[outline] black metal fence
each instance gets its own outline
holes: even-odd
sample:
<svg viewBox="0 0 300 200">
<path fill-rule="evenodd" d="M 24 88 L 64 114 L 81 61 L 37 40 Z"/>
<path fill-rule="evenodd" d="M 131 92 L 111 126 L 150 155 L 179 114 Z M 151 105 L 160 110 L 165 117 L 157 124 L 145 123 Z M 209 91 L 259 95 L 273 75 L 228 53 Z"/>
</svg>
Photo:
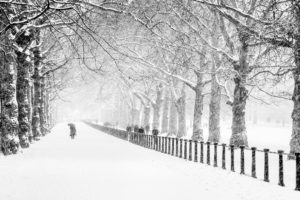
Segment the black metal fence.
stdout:
<svg viewBox="0 0 300 200">
<path fill-rule="evenodd" d="M 214 143 L 192 140 L 170 137 L 148 135 L 121 130 L 102 126 L 87 122 L 85 123 L 101 131 L 111 135 L 141 146 L 147 148 L 151 149 L 190 161 L 199 162 L 203 164 L 211 165 L 215 167 L 219 166 L 218 160 L 221 164 L 221 168 L 225 170 L 229 167 L 232 172 L 238 171 L 242 175 L 248 175 L 254 178 L 258 178 L 257 173 L 257 153 L 263 153 L 263 166 L 258 166 L 263 168 L 263 177 L 260 178 L 266 182 L 270 182 L 270 155 L 277 157 L 278 169 L 278 186 L 285 186 L 284 177 L 284 156 L 288 156 L 288 154 L 281 150 L 274 152 L 267 149 L 260 150 L 254 147 L 250 148 L 243 146 L 237 148 L 232 145 Z M 300 153 L 296 153 L 295 156 L 295 176 L 294 174 L 296 185 L 295 190 L 300 191 Z M 245 168 L 245 150 L 249 154 L 247 163 L 251 163 L 249 169 L 249 173 L 246 173 Z M 239 158 L 239 165 L 236 164 L 237 158 Z M 229 159 L 225 158 L 229 152 Z M 204 159 L 206 156 L 206 162 Z"/>
</svg>

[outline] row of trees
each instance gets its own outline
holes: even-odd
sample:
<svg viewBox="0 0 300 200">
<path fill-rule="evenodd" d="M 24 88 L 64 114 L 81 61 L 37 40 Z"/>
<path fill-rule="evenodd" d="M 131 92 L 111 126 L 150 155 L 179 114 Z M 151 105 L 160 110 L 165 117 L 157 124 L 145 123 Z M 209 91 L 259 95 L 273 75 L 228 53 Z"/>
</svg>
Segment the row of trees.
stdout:
<svg viewBox="0 0 300 200">
<path fill-rule="evenodd" d="M 105 1 L 93 4 L 88 1 L 73 1 L 37 0 L 4 0 L 0 2 L 0 85 L 1 119 L 0 126 L 1 140 L 0 145 L 2 150 L 5 155 L 19 152 L 19 147 L 27 148 L 33 140 L 39 140 L 40 137 L 47 134 L 55 121 L 54 112 L 54 101 L 60 97 L 59 91 L 68 86 L 72 77 L 72 65 L 76 60 L 80 60 L 84 63 L 88 62 L 88 58 L 91 53 L 90 48 L 98 42 L 93 28 L 97 20 L 94 20 L 95 16 L 100 16 L 102 20 L 110 12 L 115 13 L 120 12 L 115 10 L 114 3 L 105 2 Z"/>
<path fill-rule="evenodd" d="M 291 143 L 291 154 L 299 150 L 300 125 L 299 120 L 300 112 L 299 87 L 300 83 L 299 38 L 300 9 L 297 0 L 179 0 L 141 1 L 129 0 L 119 1 L 105 0 L 97 2 L 81 0 L 44 1 L 26 0 L 5 0 L 0 2 L 1 17 L 0 22 L 1 67 L 5 73 L 1 73 L 1 117 L 6 120 L 1 120 L 1 145 L 5 152 L 10 153 L 15 152 L 20 141 L 21 146 L 27 146 L 32 131 L 33 138 L 45 130 L 47 117 L 48 99 L 59 98 L 58 91 L 66 85 L 64 78 L 69 74 L 67 66 L 71 66 L 77 60 L 91 71 L 103 73 L 103 69 L 114 73 L 113 77 L 117 80 L 121 95 L 127 100 L 132 114 L 132 123 L 138 123 L 139 104 L 143 106 L 143 126 L 150 125 L 150 113 L 152 108 L 154 117 L 152 127 L 181 137 L 186 135 L 186 111 L 187 93 L 194 92 L 193 139 L 203 140 L 202 122 L 204 101 L 209 98 L 209 142 L 220 142 L 220 117 L 222 100 L 226 102 L 232 109 L 232 136 L 229 143 L 236 145 L 248 145 L 245 120 L 246 102 L 251 98 L 263 100 L 264 95 L 289 99 L 289 93 L 284 88 L 294 77 L 294 91 L 291 99 L 295 103 L 292 114 L 293 128 Z"/>
<path fill-rule="evenodd" d="M 152 124 L 153 128 L 158 128 L 163 132 L 167 132 L 181 137 L 186 135 L 186 92 L 191 90 L 195 93 L 193 125 L 193 139 L 203 139 L 202 118 L 205 97 L 209 97 L 209 142 L 220 142 L 220 118 L 221 102 L 225 101 L 232 111 L 232 135 L 229 143 L 237 146 L 244 145 L 248 146 L 245 115 L 247 101 L 251 98 L 263 101 L 265 96 L 290 100 L 294 101 L 294 108 L 292 112 L 293 129 L 291 143 L 291 155 L 295 152 L 300 150 L 299 107 L 299 22 L 299 2 L 294 0 L 283 1 L 241 0 L 176 0 L 146 1 L 130 1 L 126 13 L 129 18 L 124 18 L 119 22 L 117 31 L 112 34 L 109 40 L 113 50 L 118 53 L 119 57 L 115 59 L 119 74 L 117 78 L 120 85 L 121 92 L 127 96 L 132 115 L 132 124 L 138 123 L 138 100 L 143 106 L 143 127 Z M 291 95 L 287 89 L 287 85 L 291 84 L 292 76 L 294 80 L 294 91 Z M 149 122 L 150 106 L 153 110 L 153 123 Z M 131 22 L 133 17 L 135 23 Z"/>
</svg>

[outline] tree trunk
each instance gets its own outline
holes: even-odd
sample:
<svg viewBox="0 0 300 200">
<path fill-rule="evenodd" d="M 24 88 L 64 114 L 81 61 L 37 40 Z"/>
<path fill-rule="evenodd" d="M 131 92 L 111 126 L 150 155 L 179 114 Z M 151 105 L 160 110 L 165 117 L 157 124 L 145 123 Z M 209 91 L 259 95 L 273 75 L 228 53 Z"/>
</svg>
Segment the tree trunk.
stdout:
<svg viewBox="0 0 300 200">
<path fill-rule="evenodd" d="M 160 121 L 162 102 L 163 101 L 162 99 L 163 89 L 162 84 L 159 84 L 156 88 L 156 101 L 154 105 L 153 106 L 153 127 L 151 128 L 155 129 L 160 130 Z"/>
<path fill-rule="evenodd" d="M 41 76 L 40 72 L 41 68 L 40 59 L 40 51 L 38 47 L 33 51 L 34 57 L 34 73 L 33 77 L 34 83 L 34 96 L 33 109 L 32 124 L 33 138 L 36 140 L 38 140 L 41 135 L 40 113 L 42 97 L 41 96 Z"/>
<path fill-rule="evenodd" d="M 150 113 L 151 109 L 149 104 L 146 104 L 144 107 L 144 117 L 143 126 L 144 128 L 148 126 L 150 127 Z"/>
<path fill-rule="evenodd" d="M 247 140 L 245 116 L 246 103 L 248 96 L 248 92 L 246 88 L 246 82 L 249 69 L 248 68 L 247 58 L 248 52 L 248 47 L 247 42 L 249 35 L 241 31 L 240 30 L 239 37 L 242 45 L 240 51 L 239 59 L 239 64 L 235 64 L 234 67 L 235 71 L 238 72 L 234 79 L 235 86 L 234 91 L 234 98 L 232 104 L 232 113 L 233 117 L 232 122 L 232 134 L 230 140 L 230 144 L 237 146 L 243 145 L 248 146 L 248 142 Z"/>
<path fill-rule="evenodd" d="M 176 105 L 178 113 L 178 130 L 177 137 L 181 138 L 182 137 L 186 136 L 186 100 L 185 87 L 184 85 L 181 91 L 181 97 L 177 99 Z"/>
<path fill-rule="evenodd" d="M 175 100 L 173 97 L 173 101 L 171 101 L 170 111 L 169 124 L 169 131 L 168 136 L 177 135 L 178 131 L 178 114 Z"/>
<path fill-rule="evenodd" d="M 140 111 L 136 108 L 131 108 L 131 112 L 132 122 L 131 121 L 132 125 L 136 125 L 139 126 L 140 122 Z"/>
<path fill-rule="evenodd" d="M 0 51 L 0 66 L 2 78 L 1 83 L 0 100 L 1 98 L 1 118 L 0 122 L 1 140 L 1 149 L 5 156 L 6 155 L 18 152 L 19 147 L 18 130 L 18 107 L 16 97 L 16 67 L 14 61 L 14 54 L 11 45 L 7 41 L 3 51 Z"/>
<path fill-rule="evenodd" d="M 165 90 L 165 93 L 163 106 L 162 123 L 162 128 L 161 132 L 164 133 L 168 133 L 169 123 L 169 114 L 170 100 L 169 91 L 167 90 Z"/>
<path fill-rule="evenodd" d="M 45 103 L 46 103 L 45 107 L 46 121 L 46 126 L 47 130 L 50 130 L 50 111 L 51 113 L 50 106 L 50 101 L 49 90 L 44 91 L 46 92 L 46 99 Z"/>
<path fill-rule="evenodd" d="M 209 134 L 208 141 L 212 143 L 219 143 L 220 139 L 220 121 L 221 101 L 221 89 L 218 83 L 217 82 L 215 71 L 215 66 L 213 66 L 212 74 L 211 87 L 211 95 L 209 107 Z"/>
<path fill-rule="evenodd" d="M 29 131 L 28 138 L 29 142 L 32 142 L 33 135 L 32 130 L 32 121 L 33 111 L 32 107 L 33 109 L 32 94 L 33 96 L 32 90 L 33 86 L 32 88 L 32 83 L 30 83 L 28 93 L 29 109 L 28 114 L 29 124 L 31 125 Z M 31 77 L 31 72 L 30 75 Z"/>
<path fill-rule="evenodd" d="M 289 159 L 294 158 L 294 153 L 300 153 L 300 35 L 296 35 L 295 38 L 294 54 L 296 69 L 294 72 L 294 89 L 292 98 L 294 105 L 292 113 L 292 122 L 293 120 L 292 129 L 292 136 L 290 142 L 290 152 Z M 300 7 L 299 5 L 295 3 L 294 8 L 294 14 L 296 18 L 296 26 L 294 26 L 298 28 L 298 34 L 300 30 Z"/>
<path fill-rule="evenodd" d="M 221 90 L 216 80 L 216 77 L 212 77 L 211 94 L 211 96 L 209 108 L 209 134 L 208 141 L 214 143 L 218 143 L 220 140 L 220 120 L 221 100 Z"/>
<path fill-rule="evenodd" d="M 28 89 L 29 91 L 29 69 L 31 64 L 29 56 L 22 52 L 16 52 L 17 56 L 17 97 L 19 112 L 18 118 L 19 124 L 19 132 L 20 146 L 24 148 L 29 146 L 29 141 L 28 139 L 30 127 L 28 116 L 29 108 Z"/>
<path fill-rule="evenodd" d="M 204 75 L 198 72 L 195 72 L 197 77 L 197 84 L 195 88 L 194 87 L 195 95 L 194 113 L 193 122 L 193 132 L 192 139 L 195 140 L 203 140 L 202 118 L 203 112 L 203 93 L 202 95 L 203 87 L 202 82 L 203 76 Z"/>
<path fill-rule="evenodd" d="M 221 63 L 219 55 L 215 53 L 212 54 L 212 59 L 214 60 L 211 71 L 212 72 L 211 81 L 211 92 L 209 108 L 209 132 L 208 141 L 212 143 L 219 143 L 220 141 L 220 124 L 221 102 L 221 90 L 220 86 L 217 81 L 217 69 L 219 69 L 221 65 Z M 217 47 L 220 45 L 218 35 L 219 37 L 218 29 L 219 25 L 218 15 L 214 11 L 215 17 L 215 21 L 214 19 L 212 30 L 214 33 L 211 38 L 212 40 L 212 44 Z"/>
<path fill-rule="evenodd" d="M 39 113 L 40 117 L 41 134 L 44 136 L 46 135 L 47 131 L 46 127 L 45 112 L 46 95 L 45 90 L 46 90 L 45 87 L 45 77 L 41 77 L 41 101 Z"/>
</svg>

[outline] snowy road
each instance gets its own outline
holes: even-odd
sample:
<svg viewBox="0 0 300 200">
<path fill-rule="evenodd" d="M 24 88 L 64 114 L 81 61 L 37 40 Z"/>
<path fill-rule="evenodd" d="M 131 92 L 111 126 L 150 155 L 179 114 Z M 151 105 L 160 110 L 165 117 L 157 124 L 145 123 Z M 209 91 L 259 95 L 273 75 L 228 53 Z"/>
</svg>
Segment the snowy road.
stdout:
<svg viewBox="0 0 300 200">
<path fill-rule="evenodd" d="M 296 192 L 288 188 L 282 188 L 274 184 L 266 183 L 244 176 L 217 168 L 209 167 L 198 163 L 190 162 L 137 146 L 102 133 L 83 124 L 78 124 L 77 127 L 79 136 L 73 141 L 68 137 L 68 128 L 64 123 L 54 128 L 53 132 L 19 155 L 6 157 L 1 157 L 0 172 L 0 194 L 1 200 L 89 200 L 107 200 L 111 199 L 120 200 L 134 199 L 145 200 L 149 199 L 153 200 L 200 199 L 262 200 L 292 200 L 300 198 L 300 192 Z"/>
</svg>

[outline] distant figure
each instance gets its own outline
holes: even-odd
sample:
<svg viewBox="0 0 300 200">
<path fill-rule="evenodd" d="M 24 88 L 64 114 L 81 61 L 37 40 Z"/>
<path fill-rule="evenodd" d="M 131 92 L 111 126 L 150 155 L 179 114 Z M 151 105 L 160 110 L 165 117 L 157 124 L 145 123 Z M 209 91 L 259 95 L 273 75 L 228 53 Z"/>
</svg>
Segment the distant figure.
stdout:
<svg viewBox="0 0 300 200">
<path fill-rule="evenodd" d="M 158 138 L 157 137 L 159 132 L 158 129 L 154 129 L 152 130 L 152 134 L 154 137 L 154 146 L 156 146 L 155 149 L 157 147 L 158 143 Z"/>
<path fill-rule="evenodd" d="M 159 131 L 157 130 L 159 129 L 153 129 L 152 132 L 153 137 L 154 136 L 158 136 Z"/>
<path fill-rule="evenodd" d="M 127 133 L 128 132 L 131 132 L 132 131 L 132 127 L 128 125 L 126 128 Z"/>
<path fill-rule="evenodd" d="M 139 128 L 136 124 L 134 127 L 134 132 L 137 133 L 138 133 Z"/>
<path fill-rule="evenodd" d="M 140 144 L 143 146 L 145 143 L 143 135 L 144 136 L 145 135 L 145 131 L 143 127 L 140 127 L 138 130 L 139 137 L 140 141 Z"/>
<path fill-rule="evenodd" d="M 143 134 L 145 133 L 144 129 L 145 128 L 141 127 L 138 129 L 138 133 Z"/>
<path fill-rule="evenodd" d="M 76 134 L 76 129 L 75 124 L 71 123 L 68 124 L 68 125 L 70 129 L 70 135 L 71 139 L 74 139 Z"/>
</svg>

